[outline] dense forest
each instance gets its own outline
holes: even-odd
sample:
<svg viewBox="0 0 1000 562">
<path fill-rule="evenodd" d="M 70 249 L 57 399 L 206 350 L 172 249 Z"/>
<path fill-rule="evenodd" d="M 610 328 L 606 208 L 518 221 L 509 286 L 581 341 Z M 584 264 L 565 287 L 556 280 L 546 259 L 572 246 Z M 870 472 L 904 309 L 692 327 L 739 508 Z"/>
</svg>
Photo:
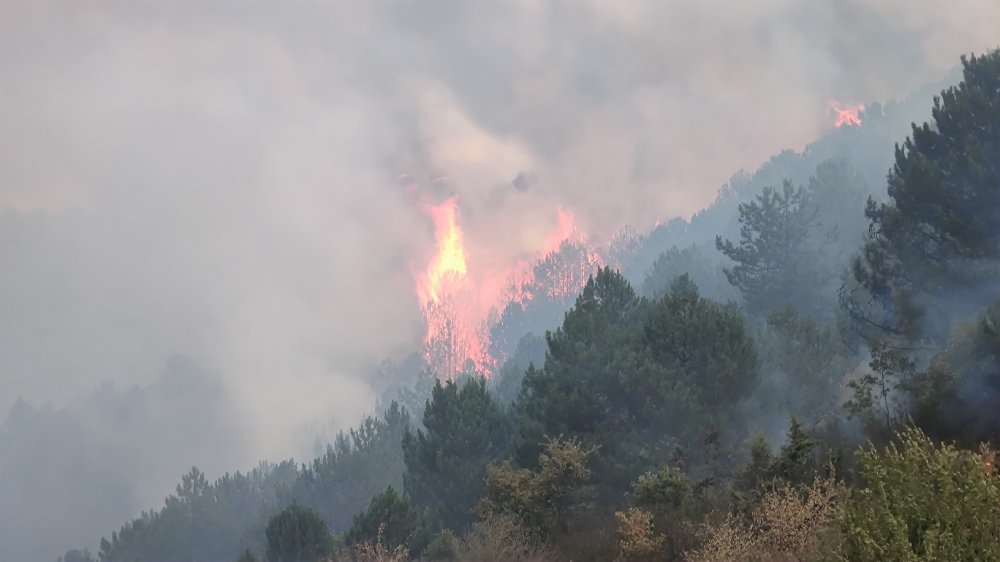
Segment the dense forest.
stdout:
<svg viewBox="0 0 1000 562">
<path fill-rule="evenodd" d="M 914 125 L 893 151 L 894 107 L 869 107 L 863 127 L 841 129 L 801 153 L 780 154 L 754 174 L 738 174 L 720 193 L 716 203 L 688 221 L 674 220 L 643 236 L 624 231 L 616 258 L 590 272 L 584 288 L 571 302 L 538 300 L 504 310 L 495 339 L 509 361 L 489 381 L 473 371 L 443 382 L 414 360 L 386 367 L 381 411 L 338 437 L 308 464 L 269 463 L 211 481 L 196 467 L 187 472 L 160 510 L 146 512 L 100 540 L 99 551 L 70 550 L 60 562 L 407 560 L 685 560 L 695 562 L 798 560 L 1000 560 L 1000 477 L 993 463 L 1000 432 L 1000 99 L 1000 51 L 963 58 L 960 81 L 935 95 L 928 121 Z M 568 243 L 537 265 L 537 282 L 580 250 Z M 11 418 L 25 425 L 40 414 L 25 406 Z"/>
</svg>

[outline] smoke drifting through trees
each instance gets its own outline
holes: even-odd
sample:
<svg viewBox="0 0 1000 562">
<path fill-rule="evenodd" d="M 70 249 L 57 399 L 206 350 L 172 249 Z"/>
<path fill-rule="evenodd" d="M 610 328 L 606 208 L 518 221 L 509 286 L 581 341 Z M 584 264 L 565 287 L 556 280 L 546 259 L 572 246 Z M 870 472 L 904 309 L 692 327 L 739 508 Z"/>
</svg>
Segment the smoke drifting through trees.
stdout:
<svg viewBox="0 0 1000 562">
<path fill-rule="evenodd" d="M 433 235 L 394 190 L 398 173 L 445 170 L 464 201 L 471 264 L 518 259 L 542 245 L 563 203 L 584 231 L 601 240 L 627 222 L 643 229 L 666 217 L 689 214 L 712 200 L 727 174 L 788 146 L 799 147 L 833 125 L 822 104 L 829 97 L 865 101 L 898 97 L 951 68 L 958 54 L 994 44 L 995 3 L 966 1 L 945 13 L 899 1 L 795 5 L 771 0 L 722 9 L 710 3 L 504 3 L 473 11 L 438 3 L 323 6 L 306 1 L 251 7 L 215 1 L 188 7 L 164 3 L 110 2 L 91 7 L 69 2 L 13 0 L 0 7 L 0 61 L 6 84 L 0 98 L 0 207 L 0 411 L 6 413 L 20 395 L 35 406 L 51 400 L 55 412 L 80 411 L 72 427 L 100 426 L 98 442 L 118 447 L 136 498 L 123 511 L 154 506 L 188 465 L 241 468 L 303 448 L 288 437 L 304 422 L 335 416 L 339 426 L 354 423 L 376 401 L 369 375 L 385 356 L 398 358 L 421 345 L 422 320 L 407 263 L 424 263 L 433 251 Z M 157 387 L 156 376 L 177 352 L 219 378 L 211 409 L 227 413 L 215 428 L 229 439 L 201 430 L 159 452 L 167 462 L 144 473 L 148 457 L 119 433 L 123 422 L 104 427 L 85 399 L 100 382 L 114 380 L 120 389 Z M 151 426 L 184 419 L 187 410 L 167 399 Z M 204 452 L 185 458 L 197 439 Z M 54 451 L 74 436 L 51 440 Z M 530 181 L 509 185 L 525 170 Z M 91 541 L 90 528 L 74 535 Z"/>
</svg>

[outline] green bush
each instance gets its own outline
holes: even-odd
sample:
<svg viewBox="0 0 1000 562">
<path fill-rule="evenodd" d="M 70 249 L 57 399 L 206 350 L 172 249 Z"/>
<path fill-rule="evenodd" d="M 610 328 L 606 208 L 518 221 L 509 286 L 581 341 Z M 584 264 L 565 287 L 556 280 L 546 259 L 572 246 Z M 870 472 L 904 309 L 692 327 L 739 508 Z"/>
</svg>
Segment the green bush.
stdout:
<svg viewBox="0 0 1000 562">
<path fill-rule="evenodd" d="M 324 522 L 316 513 L 307 508 L 294 504 L 270 518 L 266 530 L 267 544 L 267 558 L 269 562 L 319 562 L 331 556 L 334 550 L 333 539 Z"/>
<path fill-rule="evenodd" d="M 1000 482 L 992 467 L 993 453 L 984 447 L 978 452 L 962 450 L 946 444 L 936 444 L 919 430 L 910 428 L 899 434 L 899 444 L 893 443 L 881 452 L 873 449 L 859 453 L 865 485 L 854 493 L 842 520 L 844 543 L 839 559 L 853 561 L 959 561 L 1000 560 Z"/>
</svg>

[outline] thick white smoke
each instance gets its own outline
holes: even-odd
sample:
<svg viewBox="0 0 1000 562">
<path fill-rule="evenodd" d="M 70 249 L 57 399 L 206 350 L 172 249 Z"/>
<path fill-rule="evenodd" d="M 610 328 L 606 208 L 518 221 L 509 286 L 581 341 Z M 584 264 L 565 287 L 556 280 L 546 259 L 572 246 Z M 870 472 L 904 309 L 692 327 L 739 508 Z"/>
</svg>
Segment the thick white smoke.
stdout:
<svg viewBox="0 0 1000 562">
<path fill-rule="evenodd" d="M 395 179 L 404 172 L 425 181 L 437 168 L 447 173 L 462 202 L 470 260 L 504 260 L 537 248 L 555 222 L 558 203 L 574 213 L 581 228 L 601 237 L 628 223 L 644 229 L 660 218 L 689 214 L 712 200 L 718 187 L 738 168 L 752 168 L 779 149 L 802 146 L 832 125 L 825 109 L 829 98 L 860 102 L 899 97 L 947 72 L 962 54 L 1000 44 L 1000 4 L 992 0 L 916 3 L 901 0 L 589 1 L 444 2 L 371 1 L 202 2 L 7 0 L 0 9 L 0 323 L 0 413 L 21 396 L 33 403 L 69 404 L 108 379 L 123 385 L 148 382 L 177 353 L 221 376 L 243 445 L 225 463 L 292 454 L 287 436 L 303 423 L 332 417 L 346 426 L 372 407 L 375 398 L 365 375 L 384 357 L 402 354 L 418 345 L 422 332 L 410 268 L 422 265 L 434 243 L 429 223 L 404 200 Z M 190 458 L 178 449 L 162 478 L 173 479 L 186 465 L 213 466 L 212 458 Z M 523 171 L 533 179 L 522 191 L 510 183 Z M 168 491 L 158 482 L 143 502 Z"/>
</svg>

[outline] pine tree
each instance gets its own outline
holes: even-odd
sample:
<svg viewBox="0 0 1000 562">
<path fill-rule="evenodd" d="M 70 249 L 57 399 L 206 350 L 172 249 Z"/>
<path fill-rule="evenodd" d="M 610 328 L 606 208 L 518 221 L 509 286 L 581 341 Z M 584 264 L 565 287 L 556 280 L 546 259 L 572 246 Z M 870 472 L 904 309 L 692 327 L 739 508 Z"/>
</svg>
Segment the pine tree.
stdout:
<svg viewBox="0 0 1000 562">
<path fill-rule="evenodd" d="M 588 282 L 573 309 L 568 312 L 562 327 L 548 336 L 549 350 L 544 368 L 527 371 L 520 396 L 514 405 L 518 425 L 516 458 L 522 466 L 532 466 L 547 435 L 579 438 L 587 447 L 598 447 L 591 462 L 601 501 L 617 501 L 638 474 L 666 464 L 678 444 L 693 445 L 713 421 L 725 420 L 734 404 L 752 388 L 757 372 L 753 343 L 738 312 L 702 298 L 689 278 L 683 275 L 672 283 L 669 294 L 655 304 L 637 297 L 620 273 L 604 268 Z"/>
<path fill-rule="evenodd" d="M 949 88 L 933 101 L 933 124 L 913 125 L 911 135 L 895 151 L 895 163 L 888 177 L 888 203 L 869 201 L 866 209 L 871 235 L 853 266 L 854 276 L 870 295 L 870 302 L 846 301 L 853 316 L 864 327 L 911 339 L 930 338 L 937 341 L 947 336 L 952 321 L 974 311 L 996 297 L 996 289 L 990 285 L 997 275 L 996 260 L 1000 255 L 1000 50 L 984 56 L 962 57 L 963 79 L 959 85 Z M 967 299 L 953 298 L 963 292 Z"/>
<path fill-rule="evenodd" d="M 721 266 L 716 258 L 715 249 L 710 250 L 700 245 L 694 245 L 681 249 L 674 246 L 659 255 L 646 275 L 641 286 L 641 295 L 656 300 L 662 297 L 669 289 L 670 282 L 679 276 L 687 273 L 705 297 L 719 302 L 725 302 L 736 299 L 739 295 L 728 281 Z"/>
<path fill-rule="evenodd" d="M 752 437 L 750 444 L 750 461 L 738 469 L 734 476 L 733 489 L 745 501 L 759 498 L 758 492 L 772 479 L 772 469 L 774 458 L 766 438 L 762 434 L 758 433 Z"/>
<path fill-rule="evenodd" d="M 771 472 L 776 477 L 793 484 L 803 484 L 813 481 L 817 467 L 814 452 L 816 448 L 816 442 L 803 428 L 799 421 L 794 417 L 792 417 L 786 440 L 772 466 Z"/>
<path fill-rule="evenodd" d="M 807 204 L 805 191 L 786 180 L 780 190 L 767 186 L 751 202 L 739 204 L 739 220 L 741 224 L 741 240 L 736 244 L 717 236 L 716 248 L 737 264 L 724 272 L 730 283 L 742 291 L 745 309 L 753 315 L 763 315 L 790 302 L 812 307 L 812 290 L 816 287 L 808 258 L 810 223 L 814 216 L 814 209 Z"/>
<path fill-rule="evenodd" d="M 267 558 L 269 562 L 319 562 L 332 555 L 334 550 L 333 539 L 322 519 L 313 510 L 294 504 L 270 518 L 266 529 L 267 547 Z"/>
<path fill-rule="evenodd" d="M 834 418 L 840 414 L 842 405 L 838 400 L 844 374 L 855 367 L 854 352 L 845 345 L 841 333 L 832 326 L 826 325 L 800 313 L 790 305 L 772 312 L 756 334 L 757 347 L 761 356 L 762 371 L 770 374 L 762 383 L 759 402 L 763 408 L 781 408 L 809 421 Z"/>
<path fill-rule="evenodd" d="M 660 393 L 668 393 L 671 386 L 679 383 L 696 391 L 703 403 L 731 403 L 745 396 L 756 382 L 757 358 L 752 339 L 741 317 L 735 311 L 701 297 L 697 288 L 686 274 L 673 281 L 667 295 L 653 305 L 644 325 L 644 342 L 654 360 L 665 369 L 667 375 L 660 380 L 665 386 L 660 389 Z"/>
<path fill-rule="evenodd" d="M 509 426 L 503 411 L 487 390 L 485 381 L 480 378 L 470 378 L 461 383 L 449 382 L 436 385 L 424 411 L 423 427 L 415 432 L 407 431 L 403 441 L 403 449 L 406 472 L 404 479 L 404 490 L 417 506 L 430 510 L 445 527 L 459 531 L 465 529 L 471 518 L 470 511 L 481 496 L 487 465 L 506 456 L 509 445 Z"/>
<path fill-rule="evenodd" d="M 333 444 L 328 446 L 325 452 L 306 466 L 292 487 L 291 499 L 316 511 L 335 533 L 345 532 L 351 525 L 352 516 L 366 508 L 372 498 L 390 485 L 402 487 L 405 468 L 401 446 L 404 436 L 410 425 L 410 417 L 405 409 L 393 401 L 381 417 L 367 417 L 356 427 L 337 435 Z"/>
<path fill-rule="evenodd" d="M 385 547 L 391 550 L 404 545 L 412 558 L 418 558 L 433 538 L 433 530 L 422 514 L 412 504 L 408 499 L 398 493 L 391 486 L 373 498 L 368 508 L 355 516 L 353 525 L 344 536 L 345 542 L 351 547 L 365 542 L 374 543 L 380 540 Z"/>
<path fill-rule="evenodd" d="M 566 315 L 562 326 L 547 335 L 548 351 L 543 369 L 528 369 L 519 396 L 513 407 L 517 415 L 516 460 L 524 467 L 534 466 L 548 437 L 562 436 L 580 439 L 585 447 L 598 446 L 592 466 L 604 493 L 612 496 L 623 491 L 631 479 L 640 435 L 645 428 L 642 420 L 636 419 L 645 399 L 627 390 L 629 384 L 638 384 L 639 371 L 644 369 L 640 337 L 643 303 L 620 273 L 603 267 L 587 283 L 573 308 Z"/>
</svg>

